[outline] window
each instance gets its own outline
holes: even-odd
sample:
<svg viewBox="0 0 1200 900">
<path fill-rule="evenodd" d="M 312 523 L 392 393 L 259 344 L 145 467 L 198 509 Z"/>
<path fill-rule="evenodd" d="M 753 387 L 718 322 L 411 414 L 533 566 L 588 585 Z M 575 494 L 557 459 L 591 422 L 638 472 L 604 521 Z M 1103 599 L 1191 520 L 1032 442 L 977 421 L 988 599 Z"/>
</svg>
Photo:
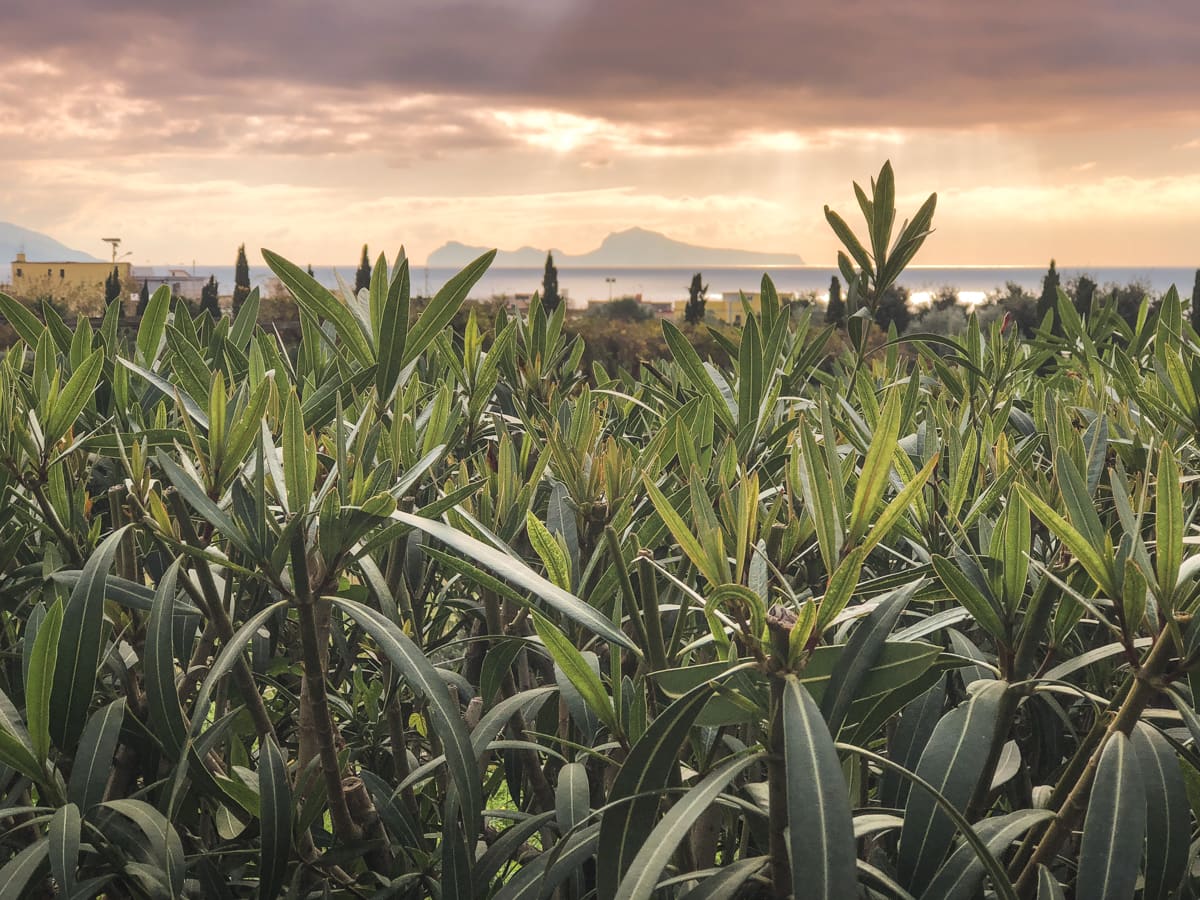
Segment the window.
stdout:
<svg viewBox="0 0 1200 900">
<path fill-rule="evenodd" d="M 65 277 L 65 268 L 60 268 L 60 279 Z"/>
<path fill-rule="evenodd" d="M 19 277 L 23 277 L 23 272 L 22 268 L 18 267 L 16 270 L 16 277 L 21 278 Z"/>
<path fill-rule="evenodd" d="M 52 268 L 48 268 L 47 273 L 48 276 L 51 276 L 53 272 Z"/>
</svg>

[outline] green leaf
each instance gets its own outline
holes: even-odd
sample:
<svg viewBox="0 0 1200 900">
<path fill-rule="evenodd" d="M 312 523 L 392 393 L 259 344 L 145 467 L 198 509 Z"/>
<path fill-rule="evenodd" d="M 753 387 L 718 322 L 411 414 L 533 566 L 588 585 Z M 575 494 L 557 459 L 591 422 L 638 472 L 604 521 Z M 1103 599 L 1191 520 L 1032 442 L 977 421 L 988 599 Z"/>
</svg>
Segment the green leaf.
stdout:
<svg viewBox="0 0 1200 900">
<path fill-rule="evenodd" d="M 80 577 L 65 606 L 55 662 L 50 705 L 51 714 L 50 732 L 57 746 L 67 752 L 77 745 L 91 702 L 102 653 L 105 628 L 104 619 L 105 580 L 113 564 L 117 550 L 129 527 L 125 526 L 113 532 L 101 543 L 86 562 Z"/>
<path fill-rule="evenodd" d="M 628 871 L 617 890 L 616 897 L 620 900 L 648 900 L 653 895 L 661 874 L 699 817 L 708 810 L 733 779 L 752 763 L 759 761 L 763 753 L 740 754 L 724 760 L 674 803 L 654 829 L 630 864 Z M 798 900 L 803 896 L 819 896 L 795 894 Z"/>
<path fill-rule="evenodd" d="M 324 319 L 332 323 L 339 338 L 358 362 L 364 366 L 372 365 L 376 360 L 362 327 L 349 308 L 332 293 L 304 271 L 289 261 L 264 248 L 261 252 L 267 264 L 293 295 L 300 308 L 315 319 Z"/>
<path fill-rule="evenodd" d="M 968 701 L 946 715 L 938 722 L 922 755 L 915 774 L 928 782 L 960 812 L 965 810 L 982 776 L 998 723 L 998 710 L 1008 685 L 1000 681 L 989 681 L 981 684 Z M 955 824 L 930 794 L 923 791 L 910 792 L 899 843 L 897 870 L 901 883 L 915 893 L 924 891 L 941 865 L 953 841 Z"/>
<path fill-rule="evenodd" d="M 306 511 L 311 500 L 313 484 L 309 462 L 304 419 L 299 400 L 294 392 L 289 394 L 286 403 L 283 421 L 282 448 L 284 474 L 289 504 L 293 513 L 298 514 Z"/>
<path fill-rule="evenodd" d="M 925 579 L 920 578 L 881 597 L 876 607 L 857 627 L 843 653 L 839 656 L 831 673 L 830 688 L 825 691 L 820 704 L 821 711 L 831 733 L 836 734 L 840 729 L 860 686 L 870 670 L 877 664 L 885 647 L 885 642 L 914 593 L 923 585 Z"/>
<path fill-rule="evenodd" d="M 161 449 L 156 456 L 159 467 L 169 482 L 175 487 L 186 502 L 248 558 L 255 559 L 255 553 L 252 545 L 230 515 L 208 496 L 201 485 L 189 474 L 182 469 L 168 456 Z"/>
<path fill-rule="evenodd" d="M 139 375 L 164 396 L 173 401 L 177 399 L 191 419 L 202 428 L 207 429 L 209 425 L 207 415 L 194 398 L 181 388 L 168 381 L 157 374 L 122 357 L 118 356 L 114 361 Z"/>
<path fill-rule="evenodd" d="M 26 689 L 26 717 L 33 749 L 39 761 L 44 763 L 50 748 L 51 695 L 54 673 L 54 666 L 63 618 L 63 609 L 61 601 L 54 602 L 38 629 L 31 657 Z"/>
<path fill-rule="evenodd" d="M 1104 593 L 1111 597 L 1118 596 L 1118 590 L 1110 567 L 1111 545 L 1104 539 L 1104 552 L 1092 544 L 1069 522 L 1057 513 L 1043 500 L 1023 485 L 1016 485 L 1017 490 L 1034 513 L 1072 553 Z"/>
<path fill-rule="evenodd" d="M 92 398 L 103 369 L 105 357 L 103 350 L 97 350 L 90 354 L 84 362 L 73 373 L 55 400 L 44 424 L 45 445 L 49 448 L 55 445 L 72 427 L 83 409 Z"/>
<path fill-rule="evenodd" d="M 971 900 L 977 896 L 985 873 L 985 867 L 974 847 L 963 842 L 951 855 L 922 895 L 922 900 Z M 992 856 L 999 860 L 1013 842 L 1035 825 L 1054 817 L 1050 810 L 1027 809 L 985 819 L 975 825 L 976 833 L 985 843 Z"/>
<path fill-rule="evenodd" d="M 1066 900 L 1062 889 L 1053 873 L 1045 865 L 1039 864 L 1038 869 L 1038 888 L 1036 900 Z"/>
<path fill-rule="evenodd" d="M 146 631 L 144 654 L 144 674 L 146 698 L 151 727 L 171 759 L 180 760 L 187 741 L 187 730 L 176 686 L 175 663 L 173 644 L 174 612 L 177 580 L 182 564 L 181 556 L 171 564 L 163 575 L 156 590 Z"/>
<path fill-rule="evenodd" d="M 400 362 L 401 371 L 409 363 L 418 358 L 451 321 L 467 297 L 471 289 L 485 273 L 495 256 L 495 250 L 483 254 L 450 279 L 435 295 L 413 325 L 407 336 Z"/>
<path fill-rule="evenodd" d="M 1147 822 L 1146 792 L 1135 754 L 1129 740 L 1123 733 L 1117 732 L 1110 735 L 1102 751 L 1090 797 L 1080 845 L 1076 896 L 1093 900 L 1123 900 L 1134 896 L 1143 853 Z"/>
<path fill-rule="evenodd" d="M 526 512 L 526 530 L 531 544 L 546 567 L 550 581 L 565 591 L 570 591 L 571 587 L 570 562 L 562 548 L 555 539 L 553 535 L 531 511 Z"/>
<path fill-rule="evenodd" d="M 7 696 L 0 690 L 0 762 L 36 781 L 42 781 L 44 777 L 29 735 L 16 709 Z"/>
<path fill-rule="evenodd" d="M 243 301 L 230 329 L 229 340 L 239 351 L 245 353 L 253 338 L 261 301 L 259 289 L 255 286 Z"/>
<path fill-rule="evenodd" d="M 588 707 L 604 724 L 612 735 L 617 736 L 622 734 L 612 703 L 599 678 L 565 634 L 537 612 L 532 612 L 535 630 L 555 662 L 578 692 Z"/>
<path fill-rule="evenodd" d="M 394 394 L 402 367 L 402 361 L 409 328 L 410 302 L 409 289 L 410 279 L 408 258 L 400 260 L 384 301 L 376 343 L 378 358 L 376 377 L 377 395 L 384 402 Z"/>
<path fill-rule="evenodd" d="M 103 798 L 124 719 L 126 705 L 123 697 L 97 710 L 89 719 L 80 738 L 67 789 L 67 798 L 85 814 L 99 804 Z"/>
<path fill-rule="evenodd" d="M 0 870 L 0 900 L 19 900 L 33 895 L 34 881 L 46 863 L 49 851 L 49 842 L 45 839 L 38 839 L 15 854 Z"/>
<path fill-rule="evenodd" d="M 887 487 L 897 444 L 902 415 L 903 390 L 892 389 L 879 415 L 861 471 L 852 502 L 848 531 L 847 543 L 854 545 L 866 532 L 871 516 L 880 502 Z"/>
<path fill-rule="evenodd" d="M 833 740 L 817 705 L 795 676 L 790 676 L 784 685 L 782 718 L 784 755 L 787 774 L 788 836 L 791 861 L 793 895 L 796 900 L 833 900 L 857 894 L 856 848 L 849 793 Z"/>
<path fill-rule="evenodd" d="M 1147 835 L 1143 893 L 1144 900 L 1167 900 L 1175 895 L 1186 871 L 1189 851 L 1190 816 L 1185 781 L 1173 746 L 1159 731 L 1144 722 L 1138 722 L 1130 737 L 1146 793 Z"/>
<path fill-rule="evenodd" d="M 640 739 L 633 745 L 615 778 L 608 797 L 609 804 L 601 818 L 598 856 L 605 862 L 597 870 L 597 887 L 599 900 L 614 900 L 621 881 L 651 833 L 662 792 L 677 772 L 678 761 L 690 729 L 715 689 L 711 683 L 703 683 L 672 703 L 652 721 Z"/>
<path fill-rule="evenodd" d="M 705 368 L 703 363 L 690 342 L 676 326 L 664 318 L 662 325 L 664 336 L 673 358 L 694 390 L 710 399 L 715 414 L 731 431 L 735 425 L 730 403 Z"/>
<path fill-rule="evenodd" d="M 443 744 L 451 776 L 463 803 L 469 829 L 474 828 L 483 805 L 478 763 L 460 711 L 450 697 L 443 679 L 418 646 L 393 623 L 377 612 L 355 601 L 334 597 L 331 602 L 343 609 L 378 644 L 380 649 L 405 678 L 412 690 L 425 698 L 434 720 L 434 726 Z"/>
<path fill-rule="evenodd" d="M 1184 518 L 1182 503 L 1182 489 L 1178 467 L 1173 454 L 1165 448 L 1159 455 L 1156 479 L 1155 527 L 1156 547 L 1156 569 L 1160 595 L 1168 605 L 1179 581 L 1179 574 L 1183 556 Z"/>
<path fill-rule="evenodd" d="M 69 896 L 74 891 L 81 837 L 81 816 L 78 807 L 71 802 L 58 809 L 51 820 L 48 831 L 49 854 L 51 874 L 61 889 Z"/>
<path fill-rule="evenodd" d="M 976 585 L 964 575 L 957 563 L 939 555 L 934 555 L 932 559 L 934 570 L 958 603 L 968 610 L 977 623 L 995 639 L 1003 644 L 1007 644 L 1009 638 L 1002 611 L 993 597 L 984 595 Z"/>
<path fill-rule="evenodd" d="M 560 832 L 564 834 L 585 820 L 590 814 L 590 787 L 586 767 L 580 763 L 568 763 L 560 770 L 555 793 L 556 817 Z"/>
<path fill-rule="evenodd" d="M 163 340 L 167 321 L 170 310 L 171 291 L 169 285 L 163 284 L 158 287 L 150 298 L 140 321 L 136 338 L 136 346 L 141 364 L 148 368 L 153 367 Z"/>
<path fill-rule="evenodd" d="M 448 525 L 398 510 L 391 513 L 391 518 L 428 535 L 492 571 L 509 582 L 536 596 L 552 610 L 574 621 L 598 636 L 634 652 L 639 652 L 627 636 L 614 626 L 612 622 L 583 601 L 553 584 L 529 568 L 524 562 L 498 550 Z"/>
<path fill-rule="evenodd" d="M 184 882 L 185 858 L 182 843 L 174 827 L 162 813 L 144 801 L 131 799 L 115 799 L 102 804 L 104 808 L 116 812 L 133 822 L 145 839 L 138 848 L 148 853 L 154 864 L 152 875 L 168 892 L 171 897 L 181 896 Z"/>
<path fill-rule="evenodd" d="M 26 307 L 18 301 L 4 293 L 0 291 L 0 313 L 12 324 L 14 329 L 27 346 L 32 349 L 36 347 L 46 326 Z"/>
<path fill-rule="evenodd" d="M 292 796 L 284 758 L 274 739 L 268 735 L 260 744 L 258 779 L 262 832 L 260 853 L 259 900 L 274 900 L 284 886 L 290 855 L 292 832 Z"/>
</svg>

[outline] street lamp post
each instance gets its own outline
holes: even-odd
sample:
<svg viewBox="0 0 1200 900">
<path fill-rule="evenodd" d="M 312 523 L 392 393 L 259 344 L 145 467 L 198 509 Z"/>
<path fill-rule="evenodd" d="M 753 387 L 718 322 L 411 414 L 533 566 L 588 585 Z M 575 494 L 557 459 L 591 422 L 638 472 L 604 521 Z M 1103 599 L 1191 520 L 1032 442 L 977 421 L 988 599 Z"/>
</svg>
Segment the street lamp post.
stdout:
<svg viewBox="0 0 1200 900">
<path fill-rule="evenodd" d="M 604 279 L 608 285 L 609 289 L 609 302 L 611 302 L 613 298 L 613 285 L 616 281 L 616 277 L 609 276 Z"/>
</svg>

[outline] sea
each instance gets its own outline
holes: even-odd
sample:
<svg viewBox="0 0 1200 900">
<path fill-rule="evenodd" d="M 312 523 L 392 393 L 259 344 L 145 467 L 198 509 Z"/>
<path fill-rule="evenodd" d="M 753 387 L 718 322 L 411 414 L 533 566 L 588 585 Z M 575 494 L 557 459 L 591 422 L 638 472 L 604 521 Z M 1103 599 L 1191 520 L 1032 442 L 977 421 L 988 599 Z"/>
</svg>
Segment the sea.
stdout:
<svg viewBox="0 0 1200 900">
<path fill-rule="evenodd" d="M 685 299 L 696 268 L 619 267 L 575 268 L 559 267 L 559 288 L 572 307 L 584 307 L 588 302 L 637 296 L 650 303 Z M 989 293 L 1003 290 L 1010 281 L 1035 294 L 1040 292 L 1046 266 L 910 266 L 898 281 L 911 292 L 913 302 L 919 305 L 945 286 L 956 288 L 962 301 L 971 304 L 983 301 Z M 748 266 L 699 269 L 711 300 L 728 293 L 757 292 L 764 274 L 769 275 L 778 292 L 815 295 L 824 300 L 837 268 L 828 266 L 800 266 L 758 267 Z M 1155 296 L 1161 296 L 1174 284 L 1183 298 L 1190 297 L 1197 269 L 1189 267 L 1085 267 L 1065 266 L 1058 269 L 1064 287 L 1071 279 L 1084 274 L 1101 286 L 1139 283 Z M 543 268 L 491 268 L 472 289 L 470 298 L 477 300 L 531 293 L 541 288 Z M 414 266 L 411 271 L 413 295 L 430 296 L 459 270 L 450 268 Z M 357 263 L 343 266 L 313 266 L 315 278 L 327 287 L 338 288 L 339 278 L 353 286 Z M 216 276 L 222 294 L 233 292 L 234 266 L 194 266 L 195 275 Z M 267 288 L 273 275 L 266 266 L 251 266 L 251 285 Z M 153 270 L 165 273 L 169 268 L 161 265 Z"/>
</svg>

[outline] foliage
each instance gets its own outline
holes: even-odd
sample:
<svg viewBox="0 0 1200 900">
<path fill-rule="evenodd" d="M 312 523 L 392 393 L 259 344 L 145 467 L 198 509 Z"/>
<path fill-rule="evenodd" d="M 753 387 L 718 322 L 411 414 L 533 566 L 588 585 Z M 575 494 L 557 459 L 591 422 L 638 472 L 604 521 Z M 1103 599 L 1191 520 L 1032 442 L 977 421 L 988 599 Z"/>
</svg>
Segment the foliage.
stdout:
<svg viewBox="0 0 1200 900">
<path fill-rule="evenodd" d="M 0 295 L 0 309 L 21 338 L 0 362 L 0 891 L 4 896 L 217 897 L 913 897 L 1196 896 L 1192 856 L 1200 730 L 1192 679 L 1200 663 L 1200 560 L 1192 538 L 1199 505 L 1200 345 L 1174 290 L 1131 327 L 1111 309 L 1083 317 L 1060 289 L 1061 337 L 1044 320 L 1029 341 L 971 315 L 961 337 L 883 334 L 872 317 L 932 220 L 922 213 L 893 240 L 890 166 L 861 195 L 869 241 L 838 226 L 852 280 L 845 331 L 784 309 L 768 277 L 741 331 L 658 326 L 666 353 L 638 370 L 581 369 L 587 339 L 568 332 L 565 304 L 517 315 L 462 306 L 492 255 L 476 260 L 417 312 L 405 257 L 376 263 L 365 295 L 335 294 L 271 251 L 263 256 L 294 297 L 304 337 L 291 359 L 250 291 L 234 320 L 192 314 L 157 290 L 134 334 L 122 335 L 115 315 L 70 328 Z"/>
<path fill-rule="evenodd" d="M 370 259 L 368 252 L 368 247 L 365 243 L 362 249 L 361 260 L 356 272 L 354 289 L 356 293 L 364 289 L 368 289 L 370 285 L 372 269 Z M 311 270 L 308 274 L 312 275 Z"/>
<path fill-rule="evenodd" d="M 558 278 L 558 273 L 551 253 L 548 253 L 544 271 L 543 284 L 541 295 L 542 304 L 548 312 L 553 312 L 561 304 L 562 299 L 559 293 Z"/>
<path fill-rule="evenodd" d="M 684 311 L 684 319 L 687 324 L 694 325 L 703 324 L 705 317 L 706 296 L 709 286 L 702 283 L 702 274 L 698 272 L 693 275 L 689 288 L 688 299 Z"/>
<path fill-rule="evenodd" d="M 139 297 L 136 309 L 136 315 L 139 319 L 144 315 L 149 302 L 150 295 L 147 281 L 143 280 L 142 285 L 139 291 Z"/>
<path fill-rule="evenodd" d="M 113 271 L 106 277 L 105 284 L 105 293 L 104 302 L 106 308 L 115 302 L 119 302 L 122 297 L 122 284 L 119 269 L 114 266 Z"/>
<path fill-rule="evenodd" d="M 1037 316 L 1040 323 L 1048 315 L 1052 316 L 1051 329 L 1056 336 L 1062 336 L 1061 320 L 1057 310 L 1057 293 L 1060 287 L 1060 277 L 1057 271 L 1055 262 L 1052 258 L 1047 273 L 1043 279 L 1043 288 L 1038 300 L 1037 309 Z"/>
<path fill-rule="evenodd" d="M 240 313 L 242 306 L 248 298 L 250 293 L 250 283 L 249 266 L 244 244 L 240 244 L 238 250 L 235 265 L 235 281 L 231 308 L 235 317 Z"/>
<path fill-rule="evenodd" d="M 1190 299 L 1189 312 L 1189 318 L 1191 326 L 1194 330 L 1200 332 L 1200 268 L 1196 272 L 1193 288 Z"/>
<path fill-rule="evenodd" d="M 210 275 L 209 281 L 202 287 L 200 304 L 199 307 L 201 312 L 206 312 L 214 318 L 219 318 L 221 314 L 219 304 L 219 289 L 214 275 Z"/>
<path fill-rule="evenodd" d="M 835 274 L 831 280 L 825 318 L 826 323 L 833 324 L 843 324 L 845 316 L 845 306 L 842 296 L 842 287 L 839 279 Z"/>
</svg>

